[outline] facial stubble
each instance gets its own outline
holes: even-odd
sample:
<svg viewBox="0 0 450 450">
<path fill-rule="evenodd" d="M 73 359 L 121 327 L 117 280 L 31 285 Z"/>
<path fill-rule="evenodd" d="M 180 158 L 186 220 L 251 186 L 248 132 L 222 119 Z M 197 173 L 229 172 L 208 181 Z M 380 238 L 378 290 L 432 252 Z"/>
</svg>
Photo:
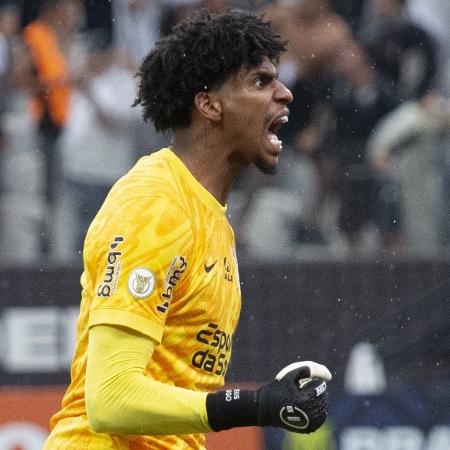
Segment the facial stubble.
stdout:
<svg viewBox="0 0 450 450">
<path fill-rule="evenodd" d="M 263 174 L 270 175 L 275 175 L 278 171 L 278 166 L 276 165 L 272 165 L 265 161 L 259 156 L 255 159 L 254 163 L 255 167 L 257 167 Z"/>
</svg>

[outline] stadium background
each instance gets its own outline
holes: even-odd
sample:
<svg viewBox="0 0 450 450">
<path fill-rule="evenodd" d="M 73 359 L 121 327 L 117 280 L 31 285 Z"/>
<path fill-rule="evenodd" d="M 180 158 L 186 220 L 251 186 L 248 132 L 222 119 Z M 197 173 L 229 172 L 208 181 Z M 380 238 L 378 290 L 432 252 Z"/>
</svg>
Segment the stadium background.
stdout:
<svg viewBox="0 0 450 450">
<path fill-rule="evenodd" d="M 426 227 L 418 235 L 410 232 L 404 217 L 393 241 L 385 221 L 400 221 L 400 215 L 377 204 L 379 213 L 366 220 L 356 244 L 337 227 L 336 188 L 322 185 L 330 176 L 330 166 L 319 163 L 331 155 L 324 150 L 319 157 L 307 153 L 309 133 L 334 116 L 318 107 L 314 114 L 301 112 L 295 104 L 285 139 L 288 165 L 280 167 L 279 184 L 251 172 L 237 184 L 229 205 L 230 220 L 236 229 L 243 299 L 242 316 L 235 339 L 228 381 L 239 386 L 269 381 L 280 368 L 295 360 L 315 360 L 325 363 L 335 373 L 330 388 L 332 402 L 329 422 L 320 432 L 308 437 L 293 435 L 276 430 L 242 429 L 208 436 L 208 449 L 219 450 L 446 450 L 450 448 L 450 222 L 448 214 L 450 202 L 450 147 L 447 127 L 435 138 L 441 153 L 429 179 L 416 179 L 419 189 L 434 180 L 442 181 L 438 205 L 425 216 L 423 210 L 412 211 Z M 51 183 L 45 170 L 48 153 L 42 147 L 34 117 L 25 106 L 33 92 L 22 66 L 16 71 L 0 51 L 1 94 L 0 119 L 1 134 L 0 281 L 0 450 L 39 450 L 47 433 L 49 417 L 56 411 L 68 380 L 80 291 L 79 280 L 81 272 L 78 236 L 84 232 L 85 222 L 77 220 L 73 200 L 65 198 L 73 191 L 82 199 L 83 189 L 73 183 L 73 160 L 51 172 Z M 105 1 L 80 1 L 82 15 L 72 32 L 82 46 L 102 52 L 115 45 L 143 52 L 135 41 L 126 41 L 127 20 L 118 15 L 126 5 L 148 12 L 142 39 L 147 43 L 186 14 L 204 5 L 219 10 L 230 4 L 219 1 Z M 414 0 L 403 2 L 404 13 L 435 41 L 434 68 L 425 88 L 447 99 L 450 92 L 450 8 L 445 0 Z M 331 14 L 321 24 L 344 23 L 356 38 L 370 21 L 374 1 L 320 1 L 300 0 L 292 3 L 236 2 L 230 5 L 258 10 L 264 7 L 279 26 L 289 5 L 303 5 L 302 14 Z M 6 37 L 13 57 L 27 25 L 37 17 L 40 1 L 0 1 L 0 38 Z M 145 145 L 151 139 L 156 147 L 168 138 L 139 128 L 131 120 L 135 140 L 121 141 L 131 160 L 146 152 Z M 98 195 L 114 180 L 93 171 L 90 189 Z M 322 147 L 338 147 L 350 141 L 327 132 L 323 138 Z M 339 61 L 345 58 L 327 36 L 322 55 L 336 54 Z M 20 19 L 15 30 L 5 28 L 3 18 L 11 12 Z M 418 91 L 402 98 L 399 104 L 418 100 L 425 93 Z M 115 166 L 109 159 L 105 171 L 123 170 L 127 163 Z M 282 75 L 298 89 L 287 64 Z M 356 114 L 355 129 L 369 117 Z M 428 149 L 426 140 L 419 140 L 418 148 Z M 320 93 L 307 100 L 320 103 Z M 300 101 L 308 90 L 300 90 Z M 357 217 L 359 204 L 353 203 Z M 310 68 L 322 72 L 323 66 Z M 72 89 L 81 89 L 74 81 Z"/>
</svg>

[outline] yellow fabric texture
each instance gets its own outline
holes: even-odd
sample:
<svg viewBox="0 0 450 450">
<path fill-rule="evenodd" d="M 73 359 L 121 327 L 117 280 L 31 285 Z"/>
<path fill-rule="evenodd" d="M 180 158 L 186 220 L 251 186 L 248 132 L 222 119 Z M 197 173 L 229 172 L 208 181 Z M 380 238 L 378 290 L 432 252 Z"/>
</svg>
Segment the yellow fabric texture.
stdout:
<svg viewBox="0 0 450 450">
<path fill-rule="evenodd" d="M 144 371 L 155 347 L 155 342 L 139 333 L 111 326 L 100 325 L 92 328 L 89 333 L 88 360 L 85 390 L 89 424 L 98 432 L 111 432 L 119 434 L 161 434 L 161 429 L 167 434 L 183 434 L 195 431 L 199 432 L 212 431 L 208 423 L 206 409 L 206 393 L 175 387 L 152 380 L 145 376 Z"/>
<path fill-rule="evenodd" d="M 232 338 L 239 318 L 241 302 L 238 268 L 234 247 L 234 235 L 225 215 L 226 210 L 192 175 L 177 156 L 168 148 L 140 159 L 133 169 L 115 184 L 89 229 L 84 246 L 84 271 L 81 278 L 82 298 L 77 326 L 77 343 L 71 371 L 71 383 L 66 392 L 61 409 L 51 420 L 52 439 L 58 449 L 70 448 L 67 437 L 89 443 L 100 436 L 91 429 L 86 418 L 85 389 L 89 329 L 101 325 L 126 327 L 152 339 L 158 343 L 144 371 L 146 378 L 166 384 L 195 391 L 211 392 L 223 385 L 231 354 Z M 146 435 L 129 437 L 125 446 L 123 437 L 112 436 L 107 446 L 97 448 L 128 450 L 155 449 L 204 449 L 204 435 L 193 430 L 191 434 L 179 435 Z"/>
</svg>

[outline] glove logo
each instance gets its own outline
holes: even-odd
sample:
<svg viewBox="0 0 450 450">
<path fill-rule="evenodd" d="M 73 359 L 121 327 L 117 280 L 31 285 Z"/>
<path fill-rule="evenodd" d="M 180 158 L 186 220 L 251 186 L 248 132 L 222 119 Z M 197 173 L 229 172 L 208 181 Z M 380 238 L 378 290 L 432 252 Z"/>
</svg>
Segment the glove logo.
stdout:
<svg viewBox="0 0 450 450">
<path fill-rule="evenodd" d="M 327 388 L 327 384 L 324 382 L 315 388 L 316 394 L 317 397 L 324 393 L 325 392 Z"/>
<path fill-rule="evenodd" d="M 305 412 L 299 408 L 291 405 L 287 405 L 280 410 L 280 420 L 290 428 L 296 430 L 302 430 L 306 429 L 309 425 L 309 419 Z"/>
</svg>

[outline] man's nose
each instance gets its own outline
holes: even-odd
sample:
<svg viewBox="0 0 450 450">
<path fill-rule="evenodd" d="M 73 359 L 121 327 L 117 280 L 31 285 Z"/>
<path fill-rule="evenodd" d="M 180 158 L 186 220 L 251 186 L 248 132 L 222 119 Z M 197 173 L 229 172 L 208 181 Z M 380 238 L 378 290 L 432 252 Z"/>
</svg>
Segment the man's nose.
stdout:
<svg viewBox="0 0 450 450">
<path fill-rule="evenodd" d="M 291 92 L 282 82 L 278 81 L 278 87 L 275 93 L 275 97 L 276 101 L 282 102 L 285 104 L 291 103 L 293 99 L 293 96 Z"/>
</svg>

